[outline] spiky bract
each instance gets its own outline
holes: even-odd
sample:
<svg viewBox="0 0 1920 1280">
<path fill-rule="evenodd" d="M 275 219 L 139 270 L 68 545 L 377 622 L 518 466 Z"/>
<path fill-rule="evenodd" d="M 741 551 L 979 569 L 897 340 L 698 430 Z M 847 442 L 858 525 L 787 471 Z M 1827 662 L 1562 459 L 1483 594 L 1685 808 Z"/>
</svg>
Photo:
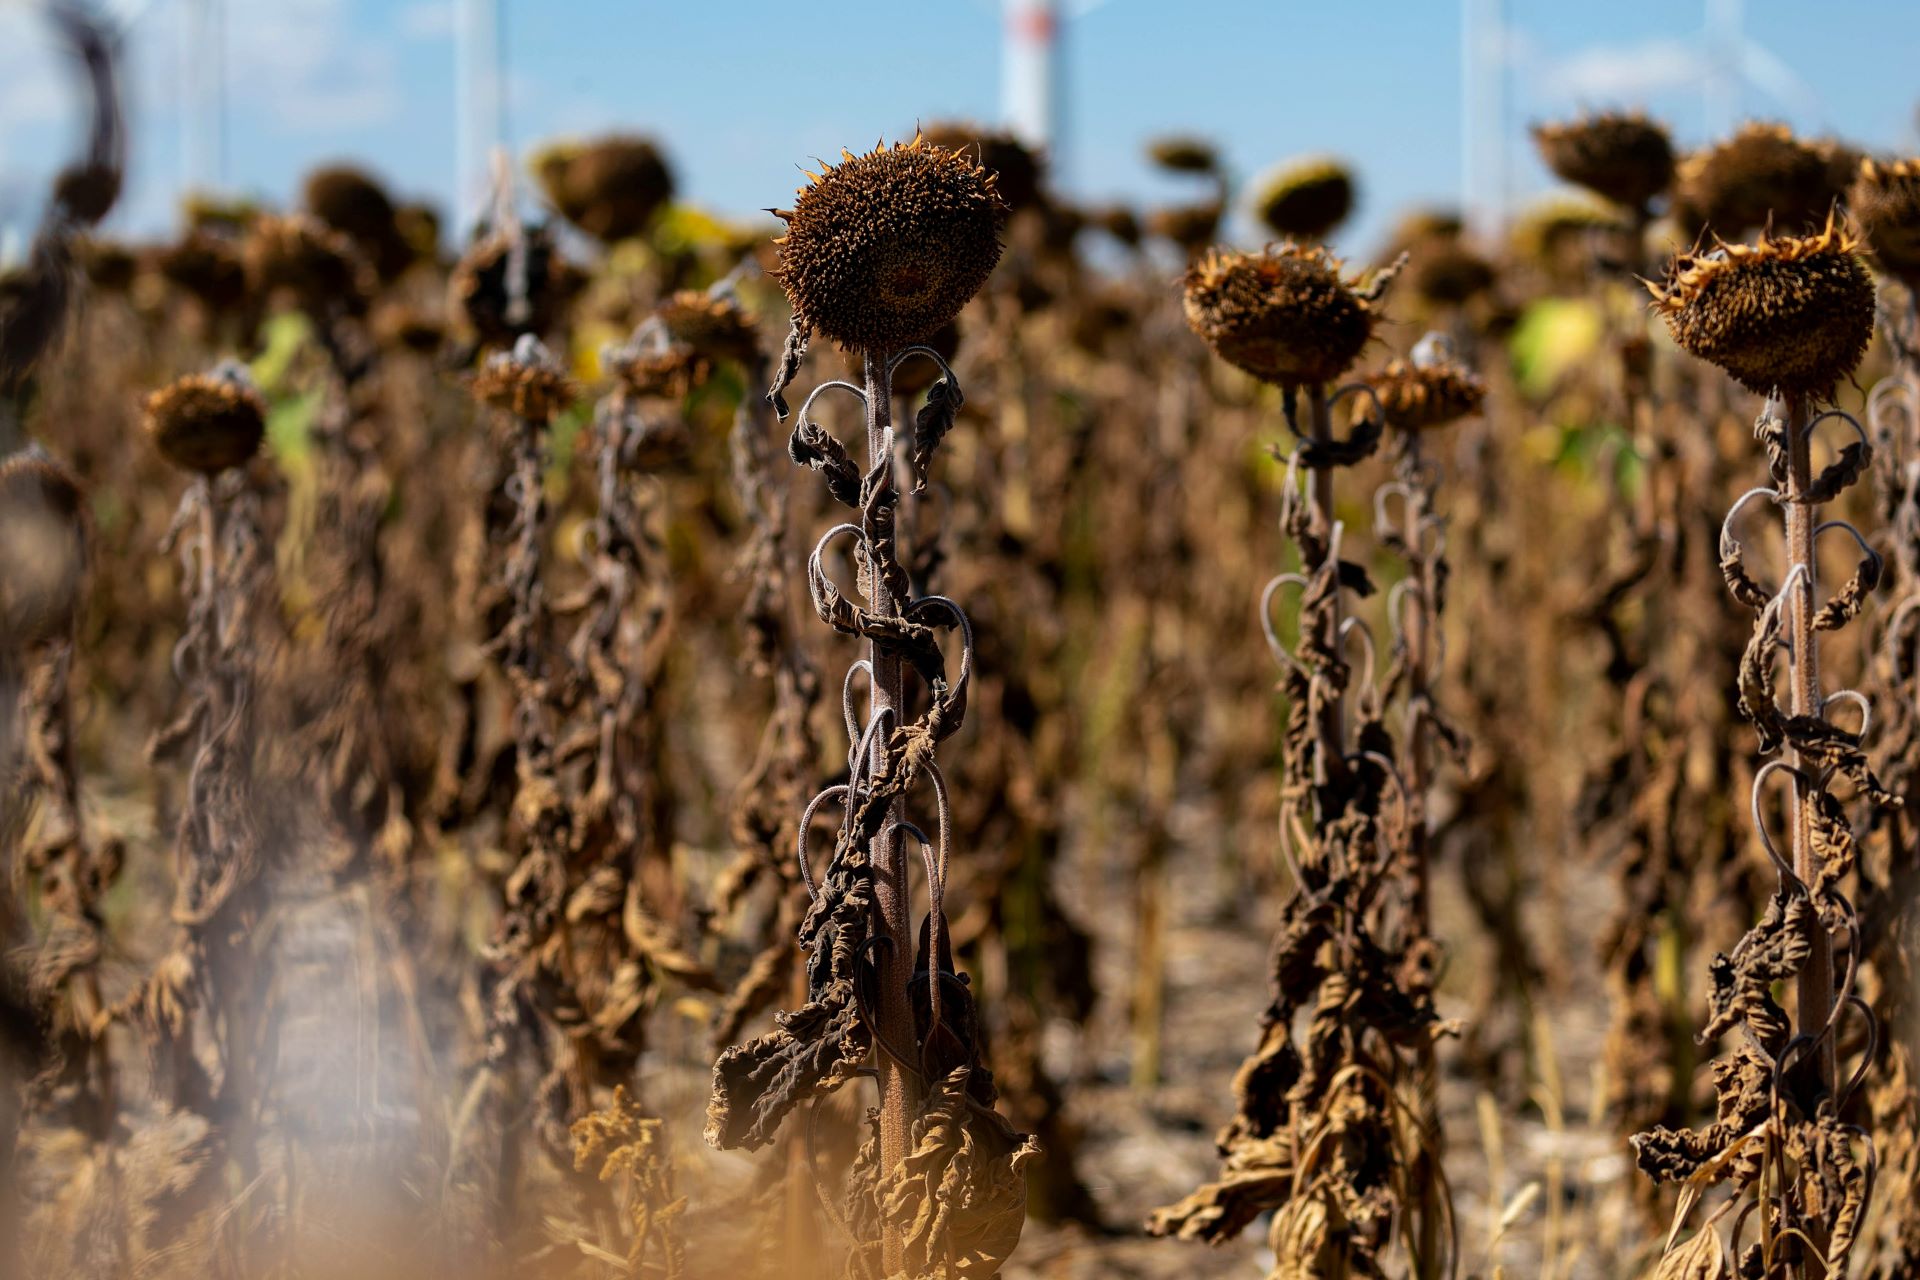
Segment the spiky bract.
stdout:
<svg viewBox="0 0 1920 1280">
<path fill-rule="evenodd" d="M 922 128 L 921 136 L 927 144 L 961 152 L 995 177 L 996 190 L 1010 211 L 1017 212 L 1043 203 L 1044 164 L 1040 155 L 1010 133 L 961 122 L 939 122 Z"/>
</svg>

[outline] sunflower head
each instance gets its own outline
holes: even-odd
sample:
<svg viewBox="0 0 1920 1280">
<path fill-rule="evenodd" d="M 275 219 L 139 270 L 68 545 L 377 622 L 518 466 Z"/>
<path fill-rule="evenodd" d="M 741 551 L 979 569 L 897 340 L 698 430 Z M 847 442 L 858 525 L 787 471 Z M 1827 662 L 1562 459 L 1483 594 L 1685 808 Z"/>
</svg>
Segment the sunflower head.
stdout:
<svg viewBox="0 0 1920 1280">
<path fill-rule="evenodd" d="M 79 485 L 62 466 L 34 450 L 13 455 L 0 464 L 0 651 L 16 654 L 71 633 L 81 606 L 88 553 L 87 523 Z"/>
<path fill-rule="evenodd" d="M 1355 202 L 1355 185 L 1350 168 L 1333 157 L 1312 157 L 1285 165 L 1264 178 L 1254 196 L 1254 206 L 1262 222 L 1279 237 L 1306 242 L 1318 242 L 1349 217 Z"/>
<path fill-rule="evenodd" d="M 1583 193 L 1566 192 L 1545 197 L 1527 207 L 1511 228 L 1508 241 L 1514 256 L 1562 282 L 1584 275 L 1591 256 L 1590 243 L 1597 234 L 1620 232 L 1624 225 L 1616 208 Z"/>
<path fill-rule="evenodd" d="M 960 152 L 995 177 L 996 191 L 1012 214 L 1045 203 L 1043 190 L 1044 166 L 1042 156 L 1010 133 L 963 122 L 940 122 L 924 126 L 920 135 L 928 145 Z"/>
<path fill-rule="evenodd" d="M 545 147 L 532 158 L 530 166 L 547 197 L 566 220 L 597 239 L 609 243 L 642 235 L 655 215 L 674 195 L 674 178 L 655 142 L 637 135 L 616 134 L 581 142 L 559 142 Z"/>
<path fill-rule="evenodd" d="M 161 454 L 177 467 L 207 475 L 244 465 L 257 454 L 265 433 L 265 403 L 241 366 L 228 362 L 207 374 L 187 375 L 153 393 L 146 401 L 146 430 Z"/>
<path fill-rule="evenodd" d="M 1413 254 L 1410 285 L 1421 300 L 1433 307 L 1462 307 L 1490 290 L 1496 279 L 1496 270 L 1492 263 L 1457 239 L 1434 243 Z"/>
<path fill-rule="evenodd" d="M 1829 218 L 1824 230 L 1805 237 L 1762 237 L 1757 244 L 1721 244 L 1709 253 L 1677 255 L 1662 282 L 1648 286 L 1676 342 L 1690 353 L 1721 368 L 1748 389 L 1764 395 L 1776 391 L 1825 400 L 1862 360 L 1871 336 L 1875 302 L 1873 280 L 1858 255 L 1858 242 Z"/>
<path fill-rule="evenodd" d="M 170 285 L 193 298 L 209 311 L 220 312 L 239 307 L 247 298 L 247 272 L 238 249 L 229 238 L 202 230 L 193 230 L 160 252 L 157 263 L 160 274 Z"/>
<path fill-rule="evenodd" d="M 322 223 L 350 239 L 383 279 L 394 279 L 416 258 L 415 250 L 401 229 L 397 208 L 385 188 L 369 174 L 351 165 L 328 165 L 310 171 L 303 184 L 302 203 L 306 210 Z"/>
<path fill-rule="evenodd" d="M 1188 323 L 1221 358 L 1262 380 L 1289 388 L 1334 381 L 1353 364 L 1370 338 L 1379 317 L 1373 306 L 1377 294 L 1342 278 L 1340 261 L 1323 249 L 1290 244 L 1250 254 L 1216 248 L 1202 258 L 1183 276 L 1184 308 Z"/>
<path fill-rule="evenodd" d="M 1707 231 L 1727 239 L 1768 227 L 1795 234 L 1818 226 L 1846 191 L 1851 172 L 1843 173 L 1849 152 L 1834 143 L 1811 143 L 1796 137 L 1785 126 L 1751 123 L 1723 142 L 1683 160 L 1676 171 L 1673 214 L 1683 233 L 1693 237 Z"/>
<path fill-rule="evenodd" d="M 1395 359 L 1381 371 L 1368 376 L 1366 382 L 1378 398 L 1388 424 L 1402 431 L 1421 431 L 1443 426 L 1478 412 L 1486 397 L 1485 383 L 1468 369 L 1450 360 L 1421 364 Z"/>
<path fill-rule="evenodd" d="M 709 360 L 752 361 L 759 352 L 759 338 L 753 320 L 734 298 L 698 290 L 682 290 L 673 294 L 659 306 L 657 313 L 669 337 L 673 342 L 687 345 Z"/>
<path fill-rule="evenodd" d="M 1869 159 L 1862 162 L 1852 186 L 1849 203 L 1870 248 L 1885 271 L 1911 284 L 1920 283 L 1920 157 L 1885 164 Z"/>
<path fill-rule="evenodd" d="M 450 275 L 449 289 L 454 309 L 482 344 L 507 348 L 523 333 L 545 333 L 553 328 L 584 285 L 584 275 L 561 255 L 550 232 L 542 226 L 518 231 L 524 238 L 525 308 L 516 308 L 511 286 L 514 261 L 513 233 L 498 229 L 481 237 L 468 249 Z"/>
<path fill-rule="evenodd" d="M 350 239 L 312 216 L 263 216 L 254 225 L 244 246 L 244 259 L 252 287 L 262 295 L 284 293 L 309 312 L 318 313 L 338 308 L 350 316 L 365 313 L 374 284 L 369 268 Z"/>
<path fill-rule="evenodd" d="M 573 404 L 579 390 L 547 348 L 532 334 L 523 334 L 510 351 L 497 351 L 489 355 L 474 379 L 472 391 L 478 401 L 507 412 L 531 427 L 544 427 Z"/>
<path fill-rule="evenodd" d="M 793 309 L 795 330 L 821 332 L 844 349 L 891 350 L 923 340 L 953 318 L 989 277 L 1001 254 L 999 234 L 1005 210 L 994 177 L 963 153 L 928 144 L 918 137 L 858 156 L 843 152 L 842 164 L 827 167 L 800 191 L 793 210 L 775 212 L 788 223 L 777 273 Z"/>
<path fill-rule="evenodd" d="M 1212 175 L 1219 172 L 1220 164 L 1218 153 L 1213 144 L 1201 138 L 1185 135 L 1169 135 L 1151 140 L 1147 147 L 1147 155 L 1151 162 L 1162 169 L 1172 172 Z"/>
<path fill-rule="evenodd" d="M 1676 160 L 1669 135 L 1663 127 L 1639 114 L 1602 113 L 1564 123 L 1538 125 L 1532 130 L 1536 145 L 1547 166 L 1556 176 L 1631 209 L 1642 209 L 1671 184 Z"/>
</svg>

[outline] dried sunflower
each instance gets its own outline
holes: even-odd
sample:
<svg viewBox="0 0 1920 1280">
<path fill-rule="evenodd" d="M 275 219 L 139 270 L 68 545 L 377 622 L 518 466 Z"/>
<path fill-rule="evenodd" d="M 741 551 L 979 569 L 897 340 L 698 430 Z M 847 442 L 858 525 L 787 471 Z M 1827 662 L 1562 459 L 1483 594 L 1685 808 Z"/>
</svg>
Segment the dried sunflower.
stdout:
<svg viewBox="0 0 1920 1280">
<path fill-rule="evenodd" d="M 209 475 L 247 463 L 258 451 L 265 433 L 265 404 L 242 366 L 227 361 L 210 373 L 188 375 L 152 393 L 146 401 L 146 430 L 164 457 L 182 469 Z"/>
<path fill-rule="evenodd" d="M 1869 159 L 1862 162 L 1851 189 L 1850 206 L 1873 253 L 1885 271 L 1912 284 L 1920 281 L 1920 157 L 1883 164 Z"/>
<path fill-rule="evenodd" d="M 496 351 L 485 360 L 471 387 L 477 401 L 508 412 L 524 422 L 544 425 L 569 408 L 579 393 L 575 385 L 549 351 L 531 334 L 523 335 L 511 351 Z"/>
<path fill-rule="evenodd" d="M 240 305 L 247 296 L 247 273 L 237 248 L 228 238 L 197 229 L 160 252 L 158 266 L 162 278 L 212 311 L 225 311 Z"/>
<path fill-rule="evenodd" d="M 1191 136 L 1173 135 L 1152 140 L 1147 147 L 1148 158 L 1157 166 L 1173 172 L 1216 174 L 1219 169 L 1219 160 L 1216 148 L 1206 140 Z"/>
<path fill-rule="evenodd" d="M 1676 158 L 1666 129 L 1637 113 L 1601 113 L 1565 123 L 1536 125 L 1531 132 L 1543 159 L 1554 175 L 1631 209 L 1643 209 L 1672 183 Z"/>
<path fill-rule="evenodd" d="M 1729 139 L 1681 161 L 1675 179 L 1674 219 L 1689 237 L 1706 232 L 1733 238 L 1750 230 L 1771 227 L 1791 232 L 1818 225 L 1845 192 L 1848 179 L 1838 171 L 1845 153 L 1837 144 L 1806 143 L 1782 125 L 1749 124 Z"/>
<path fill-rule="evenodd" d="M 1748 389 L 1761 394 L 1780 392 L 1830 400 L 1836 385 L 1856 368 L 1866 351 L 1874 321 L 1874 285 L 1858 254 L 1858 242 L 1830 216 L 1823 231 L 1804 237 L 1762 237 L 1757 244 L 1722 244 L 1708 253 L 1679 255 L 1671 262 L 1664 282 L 1648 286 L 1677 343 L 1692 354 L 1722 368 Z"/>
<path fill-rule="evenodd" d="M 1367 290 L 1341 278 L 1341 263 L 1324 249 L 1287 245 L 1253 254 L 1214 249 L 1183 276 L 1184 308 L 1189 324 L 1223 359 L 1265 381 L 1287 388 L 1334 381 L 1353 364 L 1370 338 L 1378 317 L 1372 305 L 1384 280 Z"/>
<path fill-rule="evenodd" d="M 244 259 L 252 287 L 261 295 L 282 291 L 292 297 L 303 310 L 318 314 L 337 309 L 354 316 L 365 312 L 375 285 L 370 270 L 350 239 L 312 216 L 296 215 L 263 217 L 257 220 L 244 246 Z"/>
<path fill-rule="evenodd" d="M 1252 202 L 1261 221 L 1279 237 L 1303 241 L 1319 241 L 1347 219 L 1354 207 L 1356 190 L 1351 171 L 1342 161 L 1331 157 L 1312 157 L 1284 165 L 1262 180 Z"/>
<path fill-rule="evenodd" d="M 672 342 L 688 345 L 709 360 L 725 359 L 744 362 L 753 359 L 759 349 L 758 335 L 752 319 L 733 297 L 698 290 L 683 290 L 672 294 L 656 311 Z"/>
<path fill-rule="evenodd" d="M 673 197 L 673 176 L 655 142 L 636 135 L 611 135 L 584 142 L 553 143 L 536 154 L 529 165 L 546 195 L 565 219 L 596 239 L 609 243 L 641 235 L 659 210 Z"/>
<path fill-rule="evenodd" d="M 521 231 L 524 258 L 525 314 L 516 314 L 510 284 L 515 244 L 514 234 L 497 230 L 478 239 L 457 264 L 448 285 L 455 308 L 482 343 L 502 347 L 509 346 L 523 333 L 545 333 L 553 328 L 584 283 L 584 276 L 559 253 L 550 232 L 539 226 Z"/>
<path fill-rule="evenodd" d="M 916 140 L 856 156 L 845 151 L 840 165 L 828 166 L 800 191 L 794 209 L 774 212 L 788 223 L 777 274 L 792 306 L 796 333 L 819 331 L 845 349 L 893 350 L 922 340 L 951 320 L 987 280 L 1001 253 L 999 234 L 1005 209 L 993 177 L 965 155 Z"/>
<path fill-rule="evenodd" d="M 384 280 L 394 279 L 414 261 L 417 252 L 401 229 L 396 206 L 383 186 L 366 172 L 349 165 L 327 165 L 311 171 L 303 184 L 302 204 L 313 217 L 349 238 Z"/>
<path fill-rule="evenodd" d="M 938 122 L 922 128 L 921 136 L 928 145 L 961 152 L 995 177 L 997 192 L 1010 211 L 1015 212 L 1042 204 L 1045 199 L 1042 188 L 1044 165 L 1039 154 L 1008 132 L 989 129 L 963 122 Z"/>
<path fill-rule="evenodd" d="M 1487 394 L 1484 382 L 1468 369 L 1448 360 L 1426 365 L 1395 359 L 1379 372 L 1369 375 L 1365 380 L 1379 400 L 1388 424 L 1404 431 L 1419 431 L 1443 426 L 1478 412 Z"/>
</svg>

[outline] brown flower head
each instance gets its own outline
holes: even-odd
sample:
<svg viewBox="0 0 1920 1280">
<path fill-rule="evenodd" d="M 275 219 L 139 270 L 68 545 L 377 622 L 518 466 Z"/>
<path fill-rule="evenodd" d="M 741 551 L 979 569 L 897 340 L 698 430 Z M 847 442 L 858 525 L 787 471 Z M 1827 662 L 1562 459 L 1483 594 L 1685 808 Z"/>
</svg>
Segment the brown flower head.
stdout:
<svg viewBox="0 0 1920 1280">
<path fill-rule="evenodd" d="M 1355 204 L 1355 186 L 1350 169 L 1342 162 L 1331 157 L 1312 157 L 1280 167 L 1262 181 L 1254 197 L 1254 207 L 1261 221 L 1279 237 L 1306 242 L 1319 241 L 1349 217 Z"/>
<path fill-rule="evenodd" d="M 473 383 L 472 391 L 477 401 L 510 413 L 525 423 L 543 427 L 573 404 L 578 390 L 561 365 L 535 336 L 524 333 L 511 351 L 497 351 L 488 356 Z"/>
<path fill-rule="evenodd" d="M 1650 201 L 1668 188 L 1674 175 L 1675 155 L 1666 129 L 1639 114 L 1607 113 L 1588 116 L 1567 123 L 1538 125 L 1531 131 L 1542 158 L 1554 175 L 1631 209 L 1644 209 Z"/>
<path fill-rule="evenodd" d="M 1417 295 L 1428 304 L 1436 307 L 1463 306 L 1490 289 L 1495 281 L 1496 273 L 1492 263 L 1456 239 L 1430 244 L 1426 251 L 1414 253 L 1410 284 Z"/>
<path fill-rule="evenodd" d="M 245 464 L 257 453 L 264 436 L 266 405 L 241 365 L 225 361 L 210 373 L 185 376 L 150 395 L 146 402 L 146 428 L 158 449 L 174 466 L 208 475 Z"/>
<path fill-rule="evenodd" d="M 625 342 L 602 348 L 601 366 L 628 394 L 678 399 L 708 382 L 718 361 L 729 360 L 751 364 L 759 355 L 757 333 L 750 318 L 731 296 L 690 290 L 674 293 L 645 319 Z"/>
<path fill-rule="evenodd" d="M 132 286 L 138 271 L 139 263 L 134 253 L 122 244 L 96 238 L 82 240 L 76 247 L 76 254 L 89 282 L 98 290 L 121 294 Z"/>
<path fill-rule="evenodd" d="M 848 153 L 801 189 L 793 210 L 775 212 L 787 222 L 778 276 L 792 304 L 796 332 L 820 331 L 843 348 L 891 350 L 922 340 L 953 318 L 986 281 L 1001 255 L 999 232 L 1005 210 L 992 176 L 964 155 L 916 140 L 856 156 Z"/>
<path fill-rule="evenodd" d="M 611 135 L 587 141 L 552 143 L 534 155 L 529 166 L 555 209 L 574 226 L 599 240 L 609 243 L 642 235 L 658 210 L 670 200 L 675 189 L 672 174 L 655 142 L 637 135 Z"/>
<path fill-rule="evenodd" d="M 1885 271 L 1912 284 L 1920 283 L 1920 157 L 1883 164 L 1869 159 L 1862 162 L 1852 186 L 1849 202 L 1869 247 Z"/>
<path fill-rule="evenodd" d="M 350 315 L 364 314 L 374 287 L 372 272 L 349 238 L 309 215 L 265 216 L 256 221 L 244 247 L 244 259 L 252 287 L 261 294 L 284 293 L 308 314 L 325 315 L 337 311 Z"/>
<path fill-rule="evenodd" d="M 1364 290 L 1340 277 L 1341 263 L 1324 249 L 1287 245 L 1252 254 L 1217 248 L 1199 261 L 1183 277 L 1185 315 L 1190 325 L 1222 359 L 1261 379 L 1287 388 L 1334 381 L 1354 363 L 1371 336 L 1379 316 L 1373 307 L 1385 279 Z"/>
<path fill-rule="evenodd" d="M 1674 217 L 1684 235 L 1697 236 L 1705 231 L 1729 239 L 1766 227 L 1793 234 L 1820 225 L 1836 201 L 1844 197 L 1848 178 L 1839 172 L 1841 151 L 1836 144 L 1813 144 L 1798 139 L 1783 125 L 1749 124 L 1732 137 L 1679 163 L 1675 181 Z"/>
<path fill-rule="evenodd" d="M 1765 395 L 1775 390 L 1829 400 L 1837 384 L 1855 369 L 1866 351 L 1874 321 L 1874 285 L 1857 252 L 1858 242 L 1829 218 L 1824 231 L 1805 237 L 1764 237 L 1756 244 L 1721 244 L 1709 253 L 1677 255 L 1662 282 L 1648 286 L 1677 343 L 1692 354 L 1722 368 L 1748 389 Z"/>
<path fill-rule="evenodd" d="M 84 582 L 88 553 L 87 521 L 78 484 L 64 468 L 36 450 L 13 455 L 0 464 L 0 650 L 14 655 L 71 633 L 84 599 Z"/>
<path fill-rule="evenodd" d="M 201 191 L 189 193 L 182 201 L 182 210 L 185 224 L 189 232 L 206 232 L 231 235 L 245 232 L 263 212 L 256 201 L 242 197 L 224 197 Z"/>
<path fill-rule="evenodd" d="M 219 312 L 238 307 L 247 296 L 247 274 L 238 249 L 228 238 L 197 229 L 162 251 L 158 260 L 160 274 L 171 285 L 192 297 L 209 310 Z"/>
<path fill-rule="evenodd" d="M 1379 400 L 1388 425 L 1403 431 L 1420 431 L 1443 426 L 1478 412 L 1486 396 L 1484 381 L 1464 367 L 1450 360 L 1420 363 L 1394 359 L 1381 371 L 1370 375 L 1365 380 Z"/>
<path fill-rule="evenodd" d="M 485 345 L 509 348 L 520 335 L 550 332 L 584 284 L 584 276 L 560 254 L 549 231 L 541 226 L 524 229 L 491 231 L 477 240 L 456 265 L 448 284 L 453 306 L 476 337 Z M 525 284 L 524 308 L 517 308 L 510 285 L 516 237 L 520 238 Z"/>
<path fill-rule="evenodd" d="M 1540 269 L 1558 282 L 1567 283 L 1584 279 L 1591 264 L 1593 242 L 1598 236 L 1619 232 L 1624 225 L 1616 208 L 1582 193 L 1568 192 L 1549 196 L 1530 205 L 1515 222 L 1508 236 L 1514 257 Z"/>
<path fill-rule="evenodd" d="M 1217 200 L 1199 204 L 1172 206 L 1151 210 L 1148 216 L 1148 229 L 1154 234 L 1170 241 L 1184 250 L 1190 259 L 1197 258 L 1218 239 L 1218 230 L 1225 211 L 1224 206 Z"/>
<path fill-rule="evenodd" d="M 349 165 L 329 165 L 311 171 L 303 185 L 302 204 L 313 217 L 350 239 L 383 280 L 393 280 L 416 259 L 416 250 L 401 230 L 396 206 L 383 186 L 368 173 Z"/>
<path fill-rule="evenodd" d="M 1043 204 L 1044 163 L 1040 155 L 1008 132 L 989 129 L 965 122 L 939 122 L 923 127 L 921 136 L 927 145 L 959 152 L 995 177 L 996 190 L 1010 211 L 1016 212 Z"/>
<path fill-rule="evenodd" d="M 1219 171 L 1218 153 L 1212 143 L 1200 138 L 1181 135 L 1174 135 L 1155 139 L 1148 143 L 1147 155 L 1156 166 L 1174 172 L 1192 173 L 1212 175 Z"/>
<path fill-rule="evenodd" d="M 709 360 L 752 361 L 759 352 L 759 338 L 753 320 L 730 294 L 717 295 L 701 290 L 682 290 L 673 294 L 658 307 L 657 314 L 672 342 L 688 345 Z"/>
</svg>

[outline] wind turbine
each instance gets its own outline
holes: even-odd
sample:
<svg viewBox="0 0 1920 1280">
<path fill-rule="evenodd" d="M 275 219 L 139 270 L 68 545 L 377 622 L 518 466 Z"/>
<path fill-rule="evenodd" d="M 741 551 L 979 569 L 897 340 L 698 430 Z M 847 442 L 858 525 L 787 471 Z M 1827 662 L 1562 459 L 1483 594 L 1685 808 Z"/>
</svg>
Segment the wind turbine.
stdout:
<svg viewBox="0 0 1920 1280">
<path fill-rule="evenodd" d="M 501 0 L 455 0 L 455 100 L 456 134 L 454 216 L 453 235 L 458 243 L 480 222 L 491 204 L 493 155 L 506 141 L 506 115 Z"/>
<path fill-rule="evenodd" d="M 1002 114 L 1005 125 L 1023 144 L 1046 155 L 1056 180 L 1064 174 L 1067 155 L 1063 45 L 1066 24 L 1099 8 L 1107 0 L 1003 0 Z"/>
<path fill-rule="evenodd" d="M 1510 200 L 1508 76 L 1516 68 L 1527 71 L 1533 83 L 1558 88 L 1566 83 L 1569 71 L 1589 50 L 1549 64 L 1529 56 L 1527 44 L 1506 20 L 1504 0 L 1461 0 L 1462 62 L 1462 203 L 1469 218 L 1481 229 L 1491 229 L 1506 221 Z M 1723 136 L 1739 124 L 1748 90 L 1754 90 L 1804 116 L 1819 120 L 1826 114 L 1821 96 L 1780 57 L 1745 34 L 1745 0 L 1704 0 L 1703 25 L 1690 40 L 1659 42 L 1669 50 L 1678 43 L 1683 57 L 1645 59 L 1637 92 L 1687 88 L 1698 81 L 1703 97 L 1705 124 L 1710 135 Z"/>
</svg>

